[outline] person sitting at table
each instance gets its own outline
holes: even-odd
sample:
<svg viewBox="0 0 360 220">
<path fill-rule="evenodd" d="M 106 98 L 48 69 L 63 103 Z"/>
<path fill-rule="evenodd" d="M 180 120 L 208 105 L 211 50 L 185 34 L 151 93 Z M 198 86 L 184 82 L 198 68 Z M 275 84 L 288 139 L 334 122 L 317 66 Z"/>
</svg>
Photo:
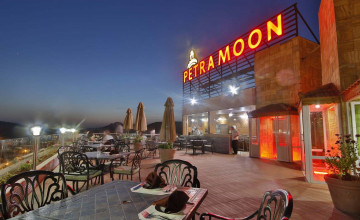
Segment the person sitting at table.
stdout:
<svg viewBox="0 0 360 220">
<path fill-rule="evenodd" d="M 110 131 L 109 130 L 105 130 L 104 133 L 103 139 L 102 140 L 103 144 L 110 144 L 112 143 L 114 139 L 112 135 L 110 135 Z"/>
<path fill-rule="evenodd" d="M 95 139 L 92 131 L 88 131 L 87 133 L 87 137 L 89 141 L 95 141 Z"/>
<path fill-rule="evenodd" d="M 232 126 L 231 129 L 232 140 L 231 145 L 233 149 L 233 154 L 237 154 L 238 146 L 238 138 L 240 134 L 238 130 L 234 127 L 236 126 Z"/>
</svg>

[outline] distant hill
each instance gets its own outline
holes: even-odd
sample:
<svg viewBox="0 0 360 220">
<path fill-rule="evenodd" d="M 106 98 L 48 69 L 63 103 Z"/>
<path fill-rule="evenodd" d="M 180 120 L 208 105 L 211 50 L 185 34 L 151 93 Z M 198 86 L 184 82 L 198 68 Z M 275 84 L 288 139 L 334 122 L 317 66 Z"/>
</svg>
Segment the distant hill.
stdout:
<svg viewBox="0 0 360 220">
<path fill-rule="evenodd" d="M 29 135 L 29 132 L 25 126 L 17 123 L 8 122 L 0 121 L 0 139 L 9 139 L 14 138 L 25 137 Z"/>
<path fill-rule="evenodd" d="M 81 129 L 80 132 L 92 131 L 94 133 L 102 133 L 106 130 L 109 130 L 111 134 L 112 133 L 116 133 L 117 131 L 118 128 L 119 130 L 119 125 L 123 126 L 123 123 L 119 122 L 116 122 L 112 123 L 103 127 L 95 128 L 89 128 Z"/>
<path fill-rule="evenodd" d="M 148 131 L 155 129 L 155 131 L 157 134 L 160 133 L 161 126 L 162 122 L 153 122 L 155 123 L 148 124 Z M 178 134 L 182 134 L 183 127 L 182 126 L 182 122 L 175 122 L 176 129 L 176 133 Z"/>
<path fill-rule="evenodd" d="M 112 133 L 116 133 L 116 129 L 117 130 L 119 125 L 123 126 L 124 125 L 120 122 L 115 122 L 103 127 L 95 128 L 88 128 L 82 129 L 79 131 L 83 133 L 87 131 L 91 131 L 94 133 L 102 133 L 106 130 L 108 130 Z M 161 122 L 156 122 L 148 124 L 148 132 L 151 130 L 155 129 L 155 133 L 156 131 L 157 135 L 160 131 L 161 126 Z M 176 130 L 176 131 L 178 134 L 182 134 L 182 122 L 175 122 Z M 133 130 L 129 132 L 134 132 Z"/>
</svg>

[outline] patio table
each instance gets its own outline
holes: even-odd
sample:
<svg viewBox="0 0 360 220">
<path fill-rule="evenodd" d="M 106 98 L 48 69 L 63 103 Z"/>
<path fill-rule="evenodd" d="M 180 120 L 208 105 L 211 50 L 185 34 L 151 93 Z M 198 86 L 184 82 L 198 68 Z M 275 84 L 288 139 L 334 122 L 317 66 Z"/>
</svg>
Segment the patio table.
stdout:
<svg viewBox="0 0 360 220">
<path fill-rule="evenodd" d="M 197 141 L 202 142 L 201 150 L 203 155 L 205 152 L 204 144 L 208 141 L 207 140 L 203 140 L 195 139 L 194 140 L 190 140 L 191 143 L 192 141 L 192 146 L 193 144 L 193 142 Z M 197 154 L 196 153 L 196 150 L 193 145 L 192 147 L 193 151 L 193 155 Z"/>
<path fill-rule="evenodd" d="M 16 217 L 13 219 L 84 219 L 88 220 L 93 219 L 114 219 L 133 220 L 138 219 L 138 214 L 151 205 L 153 201 L 164 198 L 167 195 L 154 195 L 132 192 L 129 188 L 136 186 L 139 182 L 124 181 L 118 180 L 99 186 L 93 188 L 62 200 L 48 205 Z M 186 215 L 184 219 L 190 219 L 208 194 L 208 189 L 192 188 L 191 189 L 197 191 L 191 199 L 191 203 L 186 204 L 184 211 Z M 186 190 L 190 189 L 189 187 L 178 187 L 179 190 Z"/>
<path fill-rule="evenodd" d="M 131 154 L 131 152 L 121 152 L 117 154 L 113 154 L 111 155 L 107 153 L 99 152 L 85 152 L 85 153 L 88 158 L 88 159 L 95 160 L 97 165 L 104 163 L 105 160 L 109 160 L 111 161 L 120 158 L 125 157 Z"/>
</svg>

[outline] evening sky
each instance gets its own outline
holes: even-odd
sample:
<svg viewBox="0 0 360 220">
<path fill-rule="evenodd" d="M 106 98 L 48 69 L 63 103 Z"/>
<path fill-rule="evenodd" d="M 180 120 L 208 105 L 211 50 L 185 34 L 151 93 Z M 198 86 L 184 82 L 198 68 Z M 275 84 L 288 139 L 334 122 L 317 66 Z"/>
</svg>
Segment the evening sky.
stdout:
<svg viewBox="0 0 360 220">
<path fill-rule="evenodd" d="M 0 5 L 0 120 L 26 124 L 36 122 L 46 123 L 52 126 L 65 125 L 74 125 L 85 119 L 84 126 L 99 126 L 124 119 L 127 108 L 131 107 L 134 113 L 139 102 L 143 101 L 148 122 L 161 121 L 166 97 L 172 97 L 175 104 L 175 119 L 181 121 L 182 95 L 182 72 L 186 69 L 190 49 L 194 48 L 200 60 L 287 7 L 297 2 L 299 9 L 318 37 L 318 12 L 320 0 L 302 0 L 297 1 L 285 0 L 194 0 L 190 1 L 148 0 L 139 1 L 61 0 L 1 0 Z M 301 24 L 300 35 L 313 41 L 310 34 Z"/>
</svg>

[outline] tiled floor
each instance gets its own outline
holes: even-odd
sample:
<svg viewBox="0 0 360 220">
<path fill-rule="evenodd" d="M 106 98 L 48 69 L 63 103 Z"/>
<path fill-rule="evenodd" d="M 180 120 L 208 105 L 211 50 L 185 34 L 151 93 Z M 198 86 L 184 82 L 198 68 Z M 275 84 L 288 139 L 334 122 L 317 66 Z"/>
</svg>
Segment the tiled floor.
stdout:
<svg viewBox="0 0 360 220">
<path fill-rule="evenodd" d="M 249 215 L 259 207 L 263 193 L 267 190 L 282 188 L 288 190 L 293 195 L 294 201 L 294 207 L 291 219 L 354 219 L 340 212 L 334 208 L 326 184 L 313 184 L 305 182 L 301 171 L 291 164 L 260 159 L 250 158 L 246 155 L 230 155 L 205 153 L 205 155 L 195 155 L 185 154 L 185 151 L 178 151 L 175 156 L 176 159 L 181 159 L 189 161 L 198 168 L 199 178 L 201 184 L 201 188 L 207 188 L 210 192 L 198 211 L 201 212 L 211 212 L 231 217 L 243 217 Z M 142 160 L 142 166 L 141 175 L 143 180 L 154 168 L 155 164 L 159 163 L 160 159 L 150 159 Z M 108 174 L 106 175 L 105 182 L 111 181 Z M 135 181 L 139 181 L 136 175 Z"/>
</svg>

